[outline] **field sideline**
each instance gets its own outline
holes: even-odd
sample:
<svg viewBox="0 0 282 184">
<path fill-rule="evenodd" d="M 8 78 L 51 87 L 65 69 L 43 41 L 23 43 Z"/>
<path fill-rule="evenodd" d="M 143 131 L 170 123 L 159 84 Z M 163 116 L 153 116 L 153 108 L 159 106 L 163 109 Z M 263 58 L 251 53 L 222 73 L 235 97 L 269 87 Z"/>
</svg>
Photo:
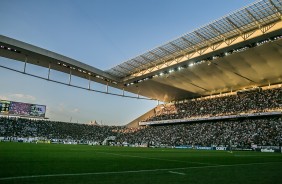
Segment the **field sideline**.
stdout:
<svg viewBox="0 0 282 184">
<path fill-rule="evenodd" d="M 155 183 L 254 183 L 282 183 L 281 175 L 282 173 L 282 154 L 278 153 L 242 152 L 213 151 L 174 149 L 161 149 L 117 147 L 94 146 L 78 145 L 61 145 L 39 144 L 17 143 L 0 142 L 0 183 L 87 183 L 132 183 L 136 184 Z"/>
</svg>

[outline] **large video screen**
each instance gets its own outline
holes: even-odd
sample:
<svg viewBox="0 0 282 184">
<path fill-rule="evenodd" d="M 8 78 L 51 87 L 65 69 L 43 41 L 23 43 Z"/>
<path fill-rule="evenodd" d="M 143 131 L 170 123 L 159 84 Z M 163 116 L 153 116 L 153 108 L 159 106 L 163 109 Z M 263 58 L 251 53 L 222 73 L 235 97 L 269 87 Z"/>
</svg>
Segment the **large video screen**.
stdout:
<svg viewBox="0 0 282 184">
<path fill-rule="evenodd" d="M 9 110 L 9 115 L 14 115 L 25 116 L 29 116 L 30 112 L 30 108 L 31 104 L 24 103 L 18 102 L 11 102 Z"/>
<path fill-rule="evenodd" d="M 12 101 L 0 100 L 0 115 L 5 115 L 18 116 L 33 117 L 37 117 L 44 118 L 45 116 L 46 110 L 46 106 L 44 105 L 31 104 L 27 103 L 17 102 Z"/>
<path fill-rule="evenodd" d="M 47 106 L 41 105 L 31 104 L 31 107 L 30 116 L 32 116 L 45 117 L 46 107 Z"/>
</svg>

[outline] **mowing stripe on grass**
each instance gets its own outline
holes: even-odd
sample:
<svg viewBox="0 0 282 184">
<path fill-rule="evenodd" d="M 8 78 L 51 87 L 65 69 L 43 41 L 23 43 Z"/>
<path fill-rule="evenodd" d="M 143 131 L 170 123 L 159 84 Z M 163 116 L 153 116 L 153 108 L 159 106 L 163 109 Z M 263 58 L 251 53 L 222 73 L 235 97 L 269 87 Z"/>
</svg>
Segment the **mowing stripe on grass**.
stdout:
<svg viewBox="0 0 282 184">
<path fill-rule="evenodd" d="M 149 172 L 167 171 L 178 170 L 199 169 L 211 168 L 228 167 L 245 166 L 256 165 L 275 164 L 282 164 L 282 162 L 266 162 L 262 163 L 254 163 L 242 164 L 224 165 L 203 166 L 200 166 L 177 168 L 157 169 L 144 170 L 126 171 L 122 171 L 104 172 L 84 173 L 80 173 L 64 174 L 56 174 L 38 175 L 22 176 L 8 177 L 0 178 L 0 181 L 7 180 L 25 179 L 32 178 L 54 177 L 75 176 L 79 176 L 94 175 L 99 175 L 118 174 L 136 173 Z"/>
<path fill-rule="evenodd" d="M 139 156 L 133 155 L 118 154 L 114 153 L 104 152 L 99 152 L 101 151 L 95 153 L 101 153 L 111 155 L 126 157 L 130 157 L 139 158 L 153 160 L 167 161 L 171 162 L 186 163 L 191 163 L 203 165 L 218 165 L 220 164 L 215 164 L 200 162 L 198 162 L 184 161 L 169 159 L 165 159 L 150 157 Z"/>
</svg>

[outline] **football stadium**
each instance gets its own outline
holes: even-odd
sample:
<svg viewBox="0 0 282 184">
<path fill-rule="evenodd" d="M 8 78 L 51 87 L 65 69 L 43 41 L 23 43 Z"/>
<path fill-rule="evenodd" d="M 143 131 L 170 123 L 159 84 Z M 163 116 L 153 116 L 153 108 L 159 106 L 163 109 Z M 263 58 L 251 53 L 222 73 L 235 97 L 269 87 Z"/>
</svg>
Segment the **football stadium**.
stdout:
<svg viewBox="0 0 282 184">
<path fill-rule="evenodd" d="M 123 62 L 107 70 L 103 70 L 63 55 L 4 35 L 0 35 L 0 59 L 4 58 L 22 64 L 22 68 L 14 68 L 0 64 L 1 69 L 40 80 L 44 83 L 50 82 L 58 85 L 67 86 L 69 90 L 87 91 L 117 98 L 158 101 L 158 105 L 124 125 L 103 125 L 97 121 L 86 124 L 49 120 L 46 114 L 49 105 L 23 102 L 0 98 L 0 183 L 155 183 L 282 183 L 282 59 L 282 0 L 259 0 L 242 8 L 215 20 L 164 44 Z M 27 68 L 28 64 L 46 69 L 46 75 L 33 75 Z M 52 76 L 52 71 L 60 72 L 67 76 L 67 83 Z M 76 77 L 86 81 L 85 86 L 76 85 L 73 81 Z M 92 86 L 97 83 L 103 86 L 104 90 L 97 89 Z M 117 89 L 111 92 L 110 88 Z"/>
</svg>

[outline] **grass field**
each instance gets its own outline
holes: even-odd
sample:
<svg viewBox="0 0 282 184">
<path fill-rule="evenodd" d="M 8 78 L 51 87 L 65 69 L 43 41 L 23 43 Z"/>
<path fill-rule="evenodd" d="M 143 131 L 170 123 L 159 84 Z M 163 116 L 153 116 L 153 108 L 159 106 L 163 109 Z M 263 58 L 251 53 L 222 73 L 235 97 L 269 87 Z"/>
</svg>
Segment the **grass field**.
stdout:
<svg viewBox="0 0 282 184">
<path fill-rule="evenodd" d="M 114 147 L 75 145 L 56 145 L 40 144 L 12 143 L 2 142 L 0 145 L 0 183 L 72 183 L 90 183 L 101 184 L 109 183 L 128 184 L 167 183 L 171 184 L 176 183 L 181 183 L 185 184 L 190 183 L 257 183 L 282 183 L 282 154 L 278 153 L 243 152 L 211 151 L 169 149 L 165 149 Z"/>
</svg>

